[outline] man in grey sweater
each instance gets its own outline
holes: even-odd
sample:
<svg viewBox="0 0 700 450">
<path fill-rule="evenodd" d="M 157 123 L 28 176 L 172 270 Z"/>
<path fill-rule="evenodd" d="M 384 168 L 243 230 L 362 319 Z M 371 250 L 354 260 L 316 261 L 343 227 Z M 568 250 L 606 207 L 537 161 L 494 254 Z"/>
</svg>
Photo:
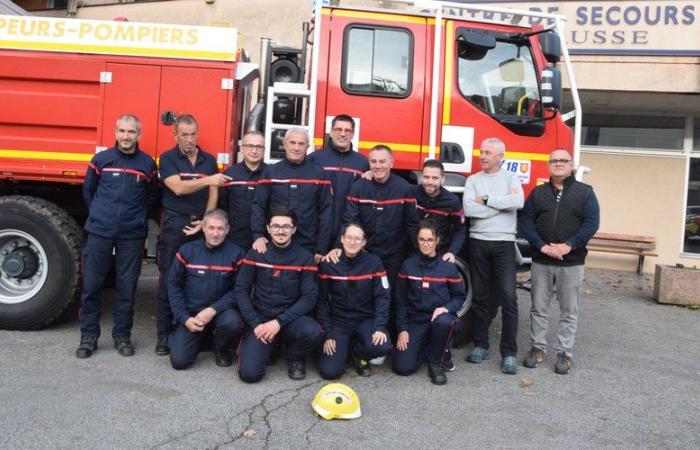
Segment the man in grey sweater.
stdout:
<svg viewBox="0 0 700 450">
<path fill-rule="evenodd" d="M 517 210 L 523 207 L 524 195 L 520 180 L 515 173 L 500 169 L 506 146 L 499 138 L 487 138 L 481 144 L 479 160 L 482 170 L 467 179 L 463 199 L 465 215 L 470 218 L 469 258 L 471 280 L 474 296 L 474 349 L 467 356 L 467 362 L 477 363 L 490 358 L 488 337 L 490 325 L 500 305 L 502 314 L 502 330 L 500 346 L 501 366 L 504 373 L 517 374 L 516 345 L 518 315 L 516 285 L 515 238 L 517 227 Z"/>
</svg>

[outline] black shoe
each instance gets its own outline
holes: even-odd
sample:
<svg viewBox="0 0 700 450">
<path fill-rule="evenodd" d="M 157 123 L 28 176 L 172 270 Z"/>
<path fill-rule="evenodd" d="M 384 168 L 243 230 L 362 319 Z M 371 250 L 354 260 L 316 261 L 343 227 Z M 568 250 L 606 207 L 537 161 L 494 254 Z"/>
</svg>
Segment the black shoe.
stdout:
<svg viewBox="0 0 700 450">
<path fill-rule="evenodd" d="M 453 358 L 451 352 L 448 351 L 444 356 L 442 363 L 443 370 L 446 372 L 453 372 L 456 368 L 456 366 Z"/>
<path fill-rule="evenodd" d="M 155 353 L 160 356 L 164 356 L 169 354 L 170 352 L 170 348 L 168 344 L 168 340 L 167 336 L 158 336 L 157 344 L 155 347 Z"/>
<path fill-rule="evenodd" d="M 221 352 L 215 351 L 215 362 L 217 366 L 222 367 L 230 367 L 233 363 L 233 355 L 229 352 Z"/>
<path fill-rule="evenodd" d="M 438 385 L 445 385 L 447 382 L 447 378 L 444 370 L 442 364 L 433 363 L 429 363 L 429 376 L 432 383 Z"/>
<path fill-rule="evenodd" d="M 97 348 L 97 337 L 81 337 L 80 345 L 76 351 L 76 358 L 82 359 L 89 358 Z"/>
<path fill-rule="evenodd" d="M 306 375 L 305 365 L 305 361 L 288 361 L 288 375 L 290 379 L 297 380 L 303 380 Z"/>
<path fill-rule="evenodd" d="M 118 351 L 120 355 L 125 357 L 129 357 L 134 355 L 134 348 L 130 341 L 130 337 L 119 336 L 121 337 L 114 337 L 114 346 Z"/>
<path fill-rule="evenodd" d="M 368 377 L 372 375 L 372 370 L 368 361 L 355 356 L 353 359 L 354 366 L 356 371 L 359 376 L 364 377 Z"/>
</svg>

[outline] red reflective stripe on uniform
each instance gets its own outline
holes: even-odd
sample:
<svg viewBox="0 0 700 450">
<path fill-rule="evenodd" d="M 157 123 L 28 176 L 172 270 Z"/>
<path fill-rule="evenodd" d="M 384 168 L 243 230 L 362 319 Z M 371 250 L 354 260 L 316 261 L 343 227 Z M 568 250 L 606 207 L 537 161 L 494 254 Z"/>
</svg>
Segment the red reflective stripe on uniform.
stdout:
<svg viewBox="0 0 700 450">
<path fill-rule="evenodd" d="M 93 169 L 98 175 L 100 174 L 100 170 L 98 169 L 96 165 L 90 162 L 88 165 L 89 165 L 89 167 Z"/>
<path fill-rule="evenodd" d="M 340 281 L 353 281 L 360 280 L 377 278 L 381 277 L 386 276 L 386 272 L 378 272 L 376 273 L 357 275 L 340 276 L 325 274 L 318 274 L 319 278 L 324 279 L 328 279 Z"/>
<path fill-rule="evenodd" d="M 340 167 L 323 167 L 324 170 L 329 171 L 340 171 L 345 172 L 352 173 L 356 175 L 361 176 L 365 173 L 364 172 L 350 168 Z"/>
<path fill-rule="evenodd" d="M 356 202 L 363 204 L 370 204 L 381 205 L 396 204 L 409 203 L 416 202 L 416 200 L 412 198 L 403 198 L 383 200 L 364 199 L 355 197 L 347 196 L 346 198 L 351 201 Z"/>
<path fill-rule="evenodd" d="M 208 176 L 210 175 L 198 173 L 179 173 L 179 176 L 182 177 L 201 178 L 203 178 Z"/>
<path fill-rule="evenodd" d="M 207 265 L 190 264 L 186 264 L 185 267 L 189 269 L 202 270 L 207 270 L 222 271 L 227 272 L 236 270 L 234 267 L 230 266 Z"/>
<path fill-rule="evenodd" d="M 180 254 L 179 252 L 176 252 L 176 257 L 186 268 L 187 264 L 185 260 Z"/>
<path fill-rule="evenodd" d="M 257 182 L 268 184 L 287 184 L 291 183 L 304 184 L 324 184 L 331 185 L 331 180 L 307 179 L 261 179 Z"/>
<path fill-rule="evenodd" d="M 461 278 L 436 277 L 422 276 L 424 277 L 413 276 L 408 274 L 402 273 L 397 274 L 400 278 L 407 279 L 414 281 L 440 282 L 455 283 L 460 283 L 462 282 Z"/>
<path fill-rule="evenodd" d="M 319 270 L 316 266 L 303 266 L 283 265 L 269 264 L 255 261 L 253 260 L 245 259 L 241 262 L 247 265 L 276 270 L 293 270 L 297 271 L 301 270 L 314 271 L 314 272 Z"/>
<path fill-rule="evenodd" d="M 417 204 L 417 208 L 427 213 L 447 216 L 450 215 L 456 216 L 460 216 L 464 213 L 463 209 L 462 209 L 458 211 L 448 211 L 444 210 L 434 209 L 425 208 Z"/>
<path fill-rule="evenodd" d="M 258 181 L 231 181 L 223 184 L 224 187 L 228 187 L 238 185 L 246 185 L 251 186 L 257 185 Z"/>
<path fill-rule="evenodd" d="M 142 176 L 146 179 L 150 178 L 143 172 L 138 170 L 125 168 L 116 168 L 108 167 L 103 169 L 103 172 L 110 172 L 127 173 L 138 176 Z"/>
</svg>

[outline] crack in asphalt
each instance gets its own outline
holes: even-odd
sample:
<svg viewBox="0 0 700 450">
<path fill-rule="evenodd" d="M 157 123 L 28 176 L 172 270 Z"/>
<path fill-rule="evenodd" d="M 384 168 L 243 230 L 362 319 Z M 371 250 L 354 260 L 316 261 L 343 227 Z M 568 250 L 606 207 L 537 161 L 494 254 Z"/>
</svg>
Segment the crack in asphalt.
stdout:
<svg viewBox="0 0 700 450">
<path fill-rule="evenodd" d="M 321 422 L 322 418 L 319 416 L 317 416 L 315 421 L 314 422 L 310 427 L 305 430 L 304 434 L 305 442 L 309 445 L 313 444 L 312 443 L 309 435 L 316 425 L 317 425 Z"/>
</svg>

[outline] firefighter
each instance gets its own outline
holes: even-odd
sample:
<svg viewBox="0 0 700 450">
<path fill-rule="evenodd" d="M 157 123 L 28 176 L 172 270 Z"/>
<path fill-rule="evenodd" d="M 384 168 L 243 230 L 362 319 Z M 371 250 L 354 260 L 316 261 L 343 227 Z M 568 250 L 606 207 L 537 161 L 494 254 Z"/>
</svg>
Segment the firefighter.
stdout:
<svg viewBox="0 0 700 450">
<path fill-rule="evenodd" d="M 517 336 L 518 314 L 516 287 L 515 239 L 516 234 L 517 210 L 523 207 L 524 197 L 521 182 L 515 173 L 501 169 L 506 146 L 499 138 L 488 138 L 481 143 L 479 160 L 482 170 L 467 179 L 463 199 L 466 216 L 470 218 L 469 260 L 470 264 L 470 274 L 474 295 L 474 348 L 467 356 L 467 362 L 479 363 L 489 358 L 489 328 L 500 304 L 502 319 L 502 333 L 500 338 L 501 370 L 507 374 L 517 374 Z"/>
<path fill-rule="evenodd" d="M 282 343 L 286 345 L 289 377 L 297 381 L 306 377 L 305 360 L 307 352 L 321 344 L 321 329 L 318 323 L 309 316 L 317 301 L 318 289 L 316 276 L 318 269 L 312 254 L 291 240 L 297 229 L 297 221 L 294 212 L 287 208 L 277 207 L 270 210 L 267 228 L 271 241 L 263 254 L 251 248 L 244 260 L 239 273 L 235 290 L 236 302 L 248 328 L 241 342 L 239 353 L 239 377 L 247 383 L 256 383 L 264 376 L 266 363 L 275 345 Z"/>
<path fill-rule="evenodd" d="M 169 273 L 168 284 L 169 302 L 178 326 L 170 338 L 170 361 L 173 368 L 179 370 L 185 369 L 193 363 L 199 353 L 203 339 L 214 334 L 215 362 L 220 367 L 232 366 L 234 348 L 243 328 L 242 320 L 235 306 L 234 292 L 236 273 L 244 257 L 243 249 L 226 239 L 229 229 L 227 214 L 223 210 L 215 209 L 205 214 L 202 221 L 203 238 L 183 245 L 176 254 L 176 259 Z"/>
<path fill-rule="evenodd" d="M 148 209 L 157 201 L 156 168 L 154 160 L 139 148 L 138 141 L 141 135 L 141 122 L 136 116 L 125 114 L 117 119 L 115 129 L 116 141 L 115 146 L 94 156 L 88 166 L 83 187 L 83 197 L 90 213 L 85 226 L 87 240 L 83 253 L 83 285 L 80 315 L 81 341 L 76 353 L 76 358 L 89 358 L 96 349 L 100 331 L 100 308 L 102 286 L 112 263 L 114 253 L 116 284 L 116 294 L 114 303 L 112 335 L 115 347 L 121 356 L 133 356 L 134 350 L 130 338 L 133 321 L 134 295 L 140 273 L 146 235 L 148 230 L 147 221 Z"/>
<path fill-rule="evenodd" d="M 251 206 L 256 192 L 256 188 L 263 171 L 267 166 L 263 161 L 265 145 L 263 133 L 256 131 L 244 134 L 240 147 L 243 157 L 243 161 L 229 168 L 223 173 L 232 179 L 225 182 L 219 193 L 219 204 L 221 208 L 228 212 L 231 230 L 228 234 L 228 238 L 243 249 L 249 249 L 252 244 L 252 233 L 250 224 Z"/>
<path fill-rule="evenodd" d="M 351 349 L 351 339 L 355 343 L 352 358 L 356 371 L 361 376 L 370 376 L 372 372 L 368 361 L 378 357 L 386 356 L 391 350 L 387 328 L 390 299 L 389 283 L 380 259 L 376 256 L 364 251 L 366 241 L 364 231 L 359 224 L 351 223 L 346 226 L 340 238 L 342 245 L 342 252 L 339 263 L 321 262 L 319 269 L 319 297 L 316 309 L 316 316 L 324 330 L 323 347 L 319 362 L 320 375 L 325 379 L 339 378 L 344 372 L 346 360 Z"/>
<path fill-rule="evenodd" d="M 218 173 L 217 163 L 213 156 L 203 150 L 197 145 L 198 123 L 192 115 L 184 114 L 177 117 L 174 126 L 174 133 L 177 144 L 170 150 L 161 155 L 159 163 L 160 178 L 164 185 L 162 201 L 163 205 L 157 259 L 160 272 L 157 307 L 157 330 L 158 338 L 154 353 L 166 356 L 169 352 L 168 338 L 173 328 L 173 315 L 169 305 L 167 287 L 167 277 L 177 251 L 185 242 L 196 239 L 195 235 L 200 229 L 202 216 L 207 211 L 213 210 L 217 205 L 218 187 L 229 181 L 229 177 Z"/>
<path fill-rule="evenodd" d="M 252 248 L 263 254 L 269 241 L 265 235 L 265 221 L 268 211 L 277 207 L 285 207 L 295 212 L 299 225 L 296 243 L 314 254 L 317 263 L 327 253 L 331 232 L 333 208 L 331 196 L 331 182 L 325 178 L 324 171 L 305 157 L 309 142 L 309 136 L 304 128 L 292 128 L 286 132 L 283 143 L 285 152 L 285 159 L 265 169 L 259 181 L 255 199 L 252 206 L 251 225 L 254 242 Z"/>
<path fill-rule="evenodd" d="M 331 234 L 331 241 L 338 237 L 343 218 L 345 207 L 346 198 L 352 184 L 356 180 L 369 170 L 368 159 L 362 154 L 353 150 L 352 141 L 355 131 L 355 120 L 347 114 L 341 114 L 334 117 L 331 122 L 330 139 L 324 150 L 314 152 L 309 155 L 309 159 L 321 167 L 326 173 L 327 178 L 331 180 L 333 192 L 333 224 Z"/>
<path fill-rule="evenodd" d="M 428 362 L 429 375 L 431 382 L 437 385 L 444 385 L 447 381 L 442 361 L 457 320 L 456 314 L 466 298 L 464 285 L 455 265 L 445 260 L 437 250 L 440 244 L 439 232 L 436 223 L 429 221 L 421 221 L 417 238 L 419 253 L 411 256 L 403 263 L 399 276 L 396 297 L 396 317 L 398 334 L 397 351 L 394 355 L 393 370 L 400 375 L 409 375 L 415 372 L 424 361 Z"/>
</svg>

